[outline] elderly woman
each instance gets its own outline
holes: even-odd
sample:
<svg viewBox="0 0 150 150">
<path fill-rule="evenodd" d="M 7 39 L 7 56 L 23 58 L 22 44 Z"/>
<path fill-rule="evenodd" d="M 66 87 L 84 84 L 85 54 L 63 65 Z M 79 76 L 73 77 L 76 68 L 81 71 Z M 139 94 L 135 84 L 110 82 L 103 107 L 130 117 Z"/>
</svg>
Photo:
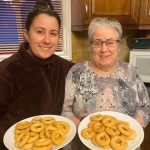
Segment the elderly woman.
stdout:
<svg viewBox="0 0 150 150">
<path fill-rule="evenodd" d="M 142 127 L 145 127 L 148 123 L 150 119 L 150 102 L 148 94 L 144 84 L 138 74 L 137 70 L 132 65 L 118 60 L 118 55 L 121 48 L 122 29 L 120 23 L 115 20 L 109 20 L 106 18 L 95 18 L 91 23 L 88 31 L 91 53 L 91 61 L 87 61 L 82 63 L 77 64 L 71 68 L 67 76 L 66 81 L 66 91 L 65 98 L 62 115 L 70 118 L 77 126 L 83 118 L 92 113 L 99 111 L 104 111 L 108 110 L 121 112 L 130 116 L 136 119 L 140 123 Z"/>
</svg>

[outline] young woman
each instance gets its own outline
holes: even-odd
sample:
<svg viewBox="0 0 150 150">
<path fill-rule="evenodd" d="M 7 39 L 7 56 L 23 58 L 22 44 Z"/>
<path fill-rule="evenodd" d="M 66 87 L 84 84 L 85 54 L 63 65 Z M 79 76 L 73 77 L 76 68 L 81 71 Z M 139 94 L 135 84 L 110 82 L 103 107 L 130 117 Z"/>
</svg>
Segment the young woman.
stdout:
<svg viewBox="0 0 150 150">
<path fill-rule="evenodd" d="M 28 14 L 26 22 L 26 29 L 24 34 L 26 41 L 25 43 L 22 43 L 17 53 L 10 57 L 0 62 L 0 123 L 0 150 L 5 150 L 6 149 L 3 144 L 3 136 L 7 129 L 15 123 L 25 118 L 37 115 L 48 114 L 54 114 L 61 115 L 62 107 L 64 99 L 64 94 L 65 78 L 69 70 L 74 64 L 54 54 L 56 50 L 59 41 L 60 23 L 60 19 L 58 15 L 55 11 L 51 11 L 48 7 L 40 7 L 34 9 Z"/>
</svg>

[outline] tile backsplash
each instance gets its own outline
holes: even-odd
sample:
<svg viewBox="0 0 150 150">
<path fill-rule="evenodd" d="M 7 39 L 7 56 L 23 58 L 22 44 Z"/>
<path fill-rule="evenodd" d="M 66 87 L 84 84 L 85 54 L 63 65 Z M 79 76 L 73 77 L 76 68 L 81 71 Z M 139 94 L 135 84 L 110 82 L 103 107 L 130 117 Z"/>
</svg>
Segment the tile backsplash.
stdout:
<svg viewBox="0 0 150 150">
<path fill-rule="evenodd" d="M 90 59 L 90 50 L 88 40 L 88 35 L 87 31 L 81 31 L 77 32 L 79 31 L 74 32 L 76 31 L 72 32 L 72 59 L 74 63 L 75 61 L 75 63 Z M 119 60 L 127 62 L 129 62 L 130 47 L 129 49 L 127 42 L 127 37 L 130 36 L 142 37 L 146 35 L 147 33 L 147 31 L 133 30 L 125 30 L 123 34 L 122 44 L 122 48 L 119 55 Z"/>
<path fill-rule="evenodd" d="M 89 60 L 90 58 L 90 51 L 88 39 L 87 31 L 83 31 L 81 32 L 72 32 L 72 57 L 73 62 L 78 63 L 76 62 L 81 62 L 85 60 Z M 126 41 L 126 37 L 123 37 L 122 44 L 122 48 L 119 55 L 119 60 L 125 61 L 128 62 L 129 60 L 129 53 L 130 51 L 128 46 L 127 45 Z"/>
</svg>

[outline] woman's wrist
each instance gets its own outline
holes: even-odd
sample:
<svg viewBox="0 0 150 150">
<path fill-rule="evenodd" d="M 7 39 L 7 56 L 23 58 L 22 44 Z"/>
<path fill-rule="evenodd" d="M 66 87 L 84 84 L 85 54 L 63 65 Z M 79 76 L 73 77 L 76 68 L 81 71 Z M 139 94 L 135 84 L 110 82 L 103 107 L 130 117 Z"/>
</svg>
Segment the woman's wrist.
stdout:
<svg viewBox="0 0 150 150">
<path fill-rule="evenodd" d="M 80 123 L 80 119 L 76 116 L 74 116 L 76 115 L 72 116 L 71 120 L 74 122 L 77 127 L 78 127 Z"/>
</svg>

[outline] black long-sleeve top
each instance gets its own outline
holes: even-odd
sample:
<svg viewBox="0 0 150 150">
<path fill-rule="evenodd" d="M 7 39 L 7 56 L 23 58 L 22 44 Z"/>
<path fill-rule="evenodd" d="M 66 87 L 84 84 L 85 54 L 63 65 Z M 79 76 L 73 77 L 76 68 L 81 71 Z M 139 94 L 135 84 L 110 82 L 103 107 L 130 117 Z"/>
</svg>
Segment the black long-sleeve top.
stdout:
<svg viewBox="0 0 150 150">
<path fill-rule="evenodd" d="M 17 53 L 6 59 L 0 62 L 0 150 L 5 150 L 3 142 L 3 137 L 6 130 L 15 123 L 25 118 L 37 115 L 48 114 L 53 114 L 60 115 L 62 110 L 63 100 L 64 102 L 65 82 L 65 78 L 67 74 L 69 69 L 73 66 L 73 63 L 66 60 L 54 54 L 49 58 L 45 60 L 40 59 L 34 56 L 32 56 L 26 52 L 27 48 L 28 48 L 26 42 L 20 46 L 20 47 Z"/>
</svg>

